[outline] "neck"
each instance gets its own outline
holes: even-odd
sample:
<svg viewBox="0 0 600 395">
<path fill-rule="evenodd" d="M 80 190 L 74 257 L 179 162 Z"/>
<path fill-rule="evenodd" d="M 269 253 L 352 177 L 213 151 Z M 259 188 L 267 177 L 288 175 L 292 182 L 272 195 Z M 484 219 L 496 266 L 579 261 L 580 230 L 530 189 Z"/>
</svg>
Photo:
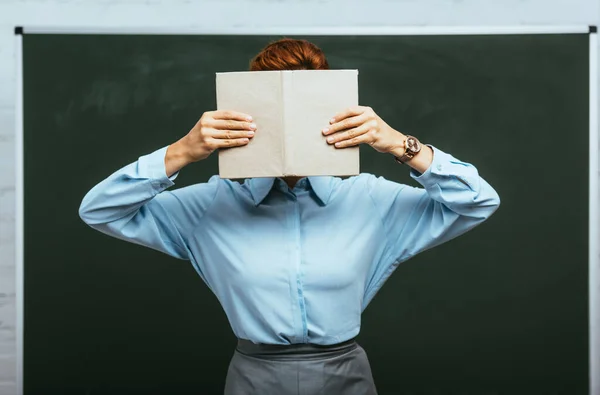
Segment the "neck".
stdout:
<svg viewBox="0 0 600 395">
<path fill-rule="evenodd" d="M 293 189 L 296 184 L 302 177 L 294 176 L 289 176 L 287 177 L 283 177 L 282 179 L 286 182 L 290 189 Z"/>
</svg>

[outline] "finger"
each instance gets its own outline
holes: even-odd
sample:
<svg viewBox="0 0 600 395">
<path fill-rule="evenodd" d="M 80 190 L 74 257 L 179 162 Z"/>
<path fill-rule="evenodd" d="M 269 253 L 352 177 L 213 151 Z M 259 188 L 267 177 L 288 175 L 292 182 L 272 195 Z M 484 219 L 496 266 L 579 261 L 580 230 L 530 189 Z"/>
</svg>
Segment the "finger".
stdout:
<svg viewBox="0 0 600 395">
<path fill-rule="evenodd" d="M 365 112 L 368 107 L 358 106 L 354 106 L 345 109 L 342 111 L 338 113 L 330 120 L 330 124 L 333 124 L 349 117 L 351 117 L 359 115 Z"/>
<path fill-rule="evenodd" d="M 359 126 L 367 121 L 367 117 L 362 114 L 354 117 L 346 118 L 331 125 L 327 127 L 322 131 L 324 135 L 330 135 L 334 133 Z"/>
<path fill-rule="evenodd" d="M 351 139 L 359 136 L 369 131 L 372 126 L 364 123 L 360 125 L 360 126 L 353 128 L 331 135 L 327 139 L 327 143 L 331 144 L 342 141 Z"/>
<path fill-rule="evenodd" d="M 345 140 L 335 143 L 335 147 L 338 148 L 345 148 L 360 145 L 358 144 L 369 143 L 369 144 L 372 142 L 371 133 L 364 133 L 357 137 L 355 137 L 351 139 Z"/>
<path fill-rule="evenodd" d="M 255 130 L 257 125 L 253 123 L 234 120 L 214 120 L 209 124 L 212 128 L 220 130 Z"/>
<path fill-rule="evenodd" d="M 227 148 L 241 146 L 245 145 L 249 143 L 249 139 L 247 138 L 239 138 L 237 139 L 214 139 L 212 142 L 213 146 L 217 148 Z"/>
<path fill-rule="evenodd" d="M 225 140 L 245 138 L 249 138 L 253 137 L 255 133 L 252 131 L 230 130 L 216 130 L 209 134 L 213 139 L 225 139 Z"/>
<path fill-rule="evenodd" d="M 229 110 L 219 110 L 211 112 L 211 116 L 215 119 L 229 120 L 246 121 L 252 121 L 252 117 L 251 115 L 240 112 Z"/>
</svg>

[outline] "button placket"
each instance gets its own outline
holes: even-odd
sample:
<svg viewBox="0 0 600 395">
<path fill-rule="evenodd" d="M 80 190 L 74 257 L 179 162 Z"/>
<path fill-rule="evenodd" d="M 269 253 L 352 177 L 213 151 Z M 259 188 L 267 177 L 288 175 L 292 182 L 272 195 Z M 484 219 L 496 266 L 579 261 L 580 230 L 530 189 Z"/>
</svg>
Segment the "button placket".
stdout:
<svg viewBox="0 0 600 395">
<path fill-rule="evenodd" d="M 294 250 L 295 254 L 296 274 L 296 283 L 298 295 L 298 301 L 300 310 L 302 327 L 302 334 L 303 342 L 307 342 L 307 322 L 305 301 L 303 293 L 302 272 L 301 240 L 300 215 L 300 207 L 297 198 L 294 198 L 294 205 L 295 229 L 295 246 Z"/>
</svg>

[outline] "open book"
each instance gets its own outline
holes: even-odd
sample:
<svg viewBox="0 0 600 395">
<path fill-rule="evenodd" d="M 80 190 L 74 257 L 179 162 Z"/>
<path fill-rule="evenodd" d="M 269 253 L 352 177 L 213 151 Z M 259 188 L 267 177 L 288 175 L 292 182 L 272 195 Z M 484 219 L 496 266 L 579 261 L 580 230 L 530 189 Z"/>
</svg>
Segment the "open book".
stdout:
<svg viewBox="0 0 600 395">
<path fill-rule="evenodd" d="M 223 178 L 306 176 L 328 175 L 335 176 L 359 174 L 359 148 L 355 147 L 337 149 L 326 142 L 321 130 L 329 125 L 329 120 L 337 113 L 349 107 L 358 105 L 358 70 L 299 70 L 295 71 L 265 71 L 216 73 L 217 109 L 238 111 L 251 115 L 257 127 L 256 133 L 247 146 L 219 150 L 219 175 Z"/>
</svg>

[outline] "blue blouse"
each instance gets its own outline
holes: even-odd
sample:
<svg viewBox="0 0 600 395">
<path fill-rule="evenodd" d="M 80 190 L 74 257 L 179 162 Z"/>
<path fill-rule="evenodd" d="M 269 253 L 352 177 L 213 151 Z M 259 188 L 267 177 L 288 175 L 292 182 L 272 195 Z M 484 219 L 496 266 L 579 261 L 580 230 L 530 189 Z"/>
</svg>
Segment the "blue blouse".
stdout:
<svg viewBox="0 0 600 395">
<path fill-rule="evenodd" d="M 411 169 L 411 177 L 424 187 L 416 188 L 364 173 L 346 179 L 324 176 L 302 178 L 292 190 L 281 178 L 251 178 L 242 184 L 214 176 L 207 182 L 168 191 L 178 174 L 167 177 L 164 162 L 166 146 L 120 169 L 91 189 L 83 199 L 79 211 L 80 217 L 91 227 L 109 235 L 158 250 L 177 258 L 191 261 L 198 274 L 219 300 L 237 337 L 260 343 L 282 344 L 299 343 L 334 344 L 356 336 L 360 330 L 361 314 L 398 265 L 418 253 L 456 237 L 484 221 L 498 208 L 500 201 L 497 192 L 479 176 L 476 168 L 434 147 L 434 161 L 423 175 Z M 400 172 L 408 168 L 391 162 Z"/>
</svg>

